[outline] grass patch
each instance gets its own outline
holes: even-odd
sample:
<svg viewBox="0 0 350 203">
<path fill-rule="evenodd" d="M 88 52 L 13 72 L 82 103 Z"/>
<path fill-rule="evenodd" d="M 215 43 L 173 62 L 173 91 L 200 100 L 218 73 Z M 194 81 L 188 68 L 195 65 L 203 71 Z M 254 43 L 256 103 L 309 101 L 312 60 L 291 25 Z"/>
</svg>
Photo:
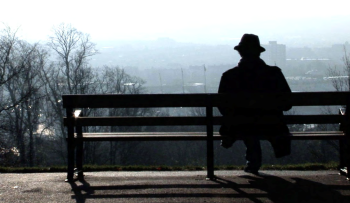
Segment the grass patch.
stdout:
<svg viewBox="0 0 350 203">
<path fill-rule="evenodd" d="M 0 172 L 3 173 L 30 173 L 47 172 L 62 172 L 67 171 L 67 167 L 63 166 L 57 166 L 52 167 L 0 167 Z"/>
<path fill-rule="evenodd" d="M 206 170 L 206 167 L 202 166 L 154 166 L 132 165 L 128 166 L 108 165 L 84 165 L 83 170 L 87 172 L 98 171 L 197 171 Z M 335 170 L 339 167 L 337 162 L 331 162 L 327 163 L 312 163 L 298 164 L 276 165 L 263 165 L 260 170 L 303 170 L 301 171 L 310 170 Z M 0 173 L 23 173 L 58 172 L 67 172 L 67 166 L 54 166 L 52 167 L 0 167 Z M 217 170 L 242 170 L 245 166 L 225 165 L 215 166 L 214 169 Z"/>
<path fill-rule="evenodd" d="M 296 164 L 278 165 L 264 165 L 260 168 L 263 170 L 334 170 L 338 169 L 339 164 L 336 162 L 330 162 L 328 163 L 312 163 Z"/>
</svg>

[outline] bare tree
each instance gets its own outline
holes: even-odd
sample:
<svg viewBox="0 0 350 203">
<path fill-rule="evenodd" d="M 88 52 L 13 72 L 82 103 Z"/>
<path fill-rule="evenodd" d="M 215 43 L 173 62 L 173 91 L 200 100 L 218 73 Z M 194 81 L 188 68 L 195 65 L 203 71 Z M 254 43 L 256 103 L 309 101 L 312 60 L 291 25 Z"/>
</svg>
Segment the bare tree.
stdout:
<svg viewBox="0 0 350 203">
<path fill-rule="evenodd" d="M 94 81 L 95 75 L 88 63 L 88 58 L 98 53 L 95 47 L 95 44 L 90 41 L 89 35 L 80 32 L 70 25 L 65 24 L 61 24 L 58 26 L 53 28 L 53 33 L 48 44 L 57 58 L 57 60 L 41 70 L 40 77 L 45 85 L 44 88 L 46 95 L 46 109 L 45 113 L 47 118 L 51 118 L 46 124 L 46 126 L 50 126 L 50 129 L 55 131 L 57 136 L 58 146 L 54 146 L 54 150 L 61 155 L 61 160 L 66 161 L 65 138 L 66 134 L 62 119 L 65 115 L 62 107 L 61 98 L 62 94 L 81 94 L 94 93 L 96 89 Z"/>
<path fill-rule="evenodd" d="M 34 149 L 34 131 L 37 125 L 38 121 L 37 115 L 35 110 L 39 107 L 38 103 L 40 99 L 38 93 L 41 85 L 38 84 L 39 81 L 37 77 L 39 68 L 43 63 L 43 51 L 40 49 L 38 44 L 32 45 L 16 38 L 14 33 L 11 33 L 9 27 L 1 37 L 1 70 L 1 102 L 0 117 L 3 123 L 2 128 L 4 134 L 8 135 L 8 147 L 17 147 L 20 160 L 20 164 L 25 166 L 28 157 L 30 165 L 33 165 Z M 27 147 L 27 143 L 29 143 L 29 153 L 26 152 Z"/>
<path fill-rule="evenodd" d="M 57 65 L 60 67 L 64 75 L 64 84 L 67 85 L 67 92 L 65 93 L 76 94 L 81 93 L 81 82 L 85 79 L 82 74 L 84 74 L 84 69 L 87 66 L 88 58 L 96 54 L 97 50 L 94 43 L 91 42 L 88 34 L 85 34 L 77 30 L 70 25 L 65 24 L 61 24 L 53 29 L 53 36 L 50 37 L 50 41 L 48 44 L 54 51 L 57 55 L 59 60 Z"/>
<path fill-rule="evenodd" d="M 350 53 L 349 55 L 344 45 L 344 56 L 342 57 L 343 65 L 343 66 L 339 68 L 340 67 L 335 66 L 328 69 L 328 76 L 329 76 L 333 86 L 336 91 L 349 91 L 350 89 Z"/>
<path fill-rule="evenodd" d="M 339 67 L 335 66 L 331 67 L 328 68 L 328 75 L 332 83 L 333 88 L 334 87 L 335 91 L 349 91 L 350 89 L 350 53 L 349 55 L 345 46 L 344 47 L 344 54 L 342 58 L 343 64 L 343 66 Z M 327 159 L 326 155 L 330 154 L 331 151 L 330 151 L 325 152 L 324 147 L 323 145 L 326 144 L 331 146 L 333 150 L 332 151 L 337 152 L 339 151 L 339 143 L 335 141 L 330 140 L 326 140 L 324 141 L 320 141 L 319 144 L 321 147 L 321 153 L 316 155 L 323 159 Z M 319 125 L 317 126 L 319 130 L 339 130 L 339 125 L 334 125 L 326 124 L 324 125 Z M 322 109 L 323 114 L 334 114 L 335 110 L 329 107 L 327 107 Z"/>
<path fill-rule="evenodd" d="M 23 52 L 23 43 L 16 36 L 17 31 L 12 31 L 10 27 L 5 27 L 0 33 L 0 113 L 5 110 L 9 110 L 16 106 L 20 103 L 24 101 L 30 94 L 30 93 L 19 96 L 21 97 L 16 97 L 16 100 L 10 99 L 4 87 L 6 83 L 10 82 L 16 77 L 25 72 L 27 68 L 25 65 L 25 63 L 35 49 L 35 46 Z"/>
</svg>

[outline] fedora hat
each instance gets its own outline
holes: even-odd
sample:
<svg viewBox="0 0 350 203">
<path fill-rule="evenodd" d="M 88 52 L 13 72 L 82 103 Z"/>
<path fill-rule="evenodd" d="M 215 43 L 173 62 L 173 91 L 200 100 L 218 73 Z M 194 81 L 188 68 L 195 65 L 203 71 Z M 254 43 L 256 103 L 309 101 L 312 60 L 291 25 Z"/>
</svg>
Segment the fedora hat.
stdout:
<svg viewBox="0 0 350 203">
<path fill-rule="evenodd" d="M 251 34 L 244 34 L 241 39 L 240 43 L 238 45 L 234 47 L 234 50 L 239 50 L 237 51 L 243 50 L 247 50 L 263 52 L 265 51 L 265 48 L 261 47 L 259 38 L 257 35 Z"/>
</svg>

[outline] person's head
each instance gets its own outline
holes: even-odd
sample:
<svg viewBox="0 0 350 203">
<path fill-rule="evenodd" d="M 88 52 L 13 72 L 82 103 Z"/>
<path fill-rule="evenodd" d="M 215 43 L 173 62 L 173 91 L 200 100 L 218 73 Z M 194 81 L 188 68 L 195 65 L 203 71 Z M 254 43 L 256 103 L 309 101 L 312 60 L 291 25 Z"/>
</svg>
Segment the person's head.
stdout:
<svg viewBox="0 0 350 203">
<path fill-rule="evenodd" d="M 265 48 L 261 47 L 259 38 L 257 35 L 251 34 L 244 34 L 241 39 L 240 43 L 236 46 L 235 45 L 234 49 L 237 50 L 242 57 L 259 57 L 261 53 L 265 51 Z"/>
</svg>

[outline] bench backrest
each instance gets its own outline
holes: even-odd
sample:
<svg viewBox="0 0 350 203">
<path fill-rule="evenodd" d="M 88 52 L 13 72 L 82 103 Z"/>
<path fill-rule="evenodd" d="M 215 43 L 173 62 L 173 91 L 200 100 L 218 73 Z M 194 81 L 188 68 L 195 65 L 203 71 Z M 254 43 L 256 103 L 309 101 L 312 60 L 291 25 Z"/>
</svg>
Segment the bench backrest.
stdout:
<svg viewBox="0 0 350 203">
<path fill-rule="evenodd" d="M 271 94 L 273 93 L 241 94 L 232 95 L 224 94 L 149 94 L 127 95 L 112 94 L 108 95 L 63 95 L 63 106 L 67 111 L 67 117 L 71 117 L 71 119 L 65 118 L 65 125 L 68 125 L 69 121 L 75 125 L 84 126 L 118 126 L 167 125 L 208 125 L 209 122 L 214 125 L 218 125 L 222 124 L 222 117 L 213 117 L 213 107 L 224 106 L 236 106 L 248 108 L 276 108 L 276 106 L 287 103 L 293 106 L 328 106 L 332 105 L 341 106 L 348 106 L 350 99 L 350 92 L 298 92 L 290 94 Z M 206 116 L 186 117 L 101 117 L 97 118 L 89 117 L 84 117 L 73 120 L 73 110 L 77 108 L 153 108 L 155 107 L 206 107 Z M 289 124 L 316 124 L 343 123 L 347 121 L 347 116 L 338 114 L 340 115 L 285 115 L 285 121 Z"/>
</svg>

